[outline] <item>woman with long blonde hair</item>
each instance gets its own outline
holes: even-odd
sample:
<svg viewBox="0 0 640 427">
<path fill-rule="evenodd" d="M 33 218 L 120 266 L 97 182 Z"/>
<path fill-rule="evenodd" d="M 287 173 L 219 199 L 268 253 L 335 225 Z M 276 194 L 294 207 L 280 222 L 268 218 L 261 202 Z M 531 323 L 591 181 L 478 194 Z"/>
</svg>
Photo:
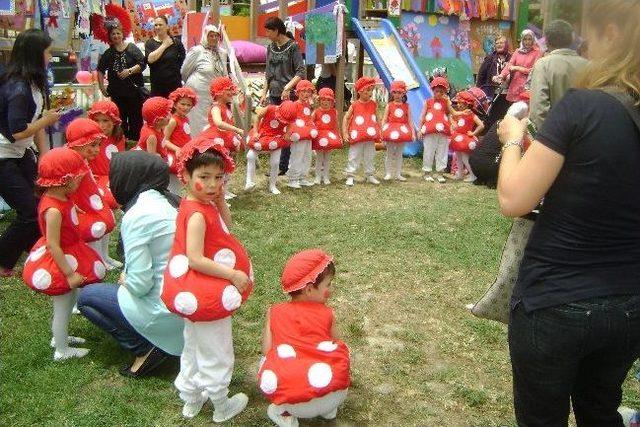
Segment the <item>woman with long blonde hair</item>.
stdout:
<svg viewBox="0 0 640 427">
<path fill-rule="evenodd" d="M 586 15 L 591 63 L 577 89 L 571 89 L 551 111 L 531 146 L 523 156 L 522 142 L 526 127 L 525 122 L 508 116 L 500 123 L 499 134 L 503 147 L 498 183 L 498 196 L 502 213 L 514 217 L 527 214 L 544 200 L 525 251 L 511 302 L 509 345 L 513 374 L 515 414 L 519 425 L 536 426 L 566 426 L 571 404 L 578 426 L 622 426 L 622 420 L 617 411 L 622 395 L 621 386 L 631 366 L 640 353 L 640 131 L 632 117 L 639 114 L 640 84 L 640 2 L 621 0 L 594 1 Z"/>
</svg>

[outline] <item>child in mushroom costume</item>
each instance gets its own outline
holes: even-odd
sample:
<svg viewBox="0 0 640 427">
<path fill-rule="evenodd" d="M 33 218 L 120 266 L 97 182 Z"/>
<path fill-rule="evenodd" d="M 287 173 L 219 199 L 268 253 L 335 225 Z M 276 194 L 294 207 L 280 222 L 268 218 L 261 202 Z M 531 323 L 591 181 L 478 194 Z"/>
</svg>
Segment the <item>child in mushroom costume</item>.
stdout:
<svg viewBox="0 0 640 427">
<path fill-rule="evenodd" d="M 148 99 L 143 103 L 142 112 L 144 123 L 140 133 L 140 138 L 135 149 L 146 151 L 160 155 L 168 164 L 171 169 L 172 163 L 176 159 L 167 157 L 167 151 L 163 144 L 164 138 L 164 128 L 168 123 L 172 115 L 173 102 L 165 98 L 159 97 L 153 97 Z"/>
<path fill-rule="evenodd" d="M 239 241 L 230 233 L 231 215 L 224 198 L 223 185 L 224 174 L 233 172 L 234 166 L 233 161 L 224 147 L 201 135 L 190 142 L 182 149 L 178 167 L 179 174 L 185 183 L 187 194 L 180 204 L 174 242 L 165 274 L 161 298 L 169 310 L 185 318 L 184 338 L 185 342 L 181 360 L 181 368 L 175 384 L 184 403 L 182 415 L 186 418 L 192 418 L 197 415 L 206 401 L 210 398 L 215 408 L 213 422 L 224 422 L 243 410 L 249 400 L 243 392 L 228 398 L 228 389 L 233 370 L 234 358 L 231 325 L 231 316 L 250 295 L 253 285 L 253 272 L 247 252 Z"/>
<path fill-rule="evenodd" d="M 296 119 L 297 113 L 297 108 L 294 102 L 290 101 L 284 101 L 280 106 L 270 105 L 264 108 L 257 108 L 254 125 L 247 138 L 247 170 L 245 190 L 249 190 L 254 188 L 256 184 L 256 162 L 258 153 L 266 151 L 270 152 L 269 171 L 269 191 L 273 194 L 281 194 L 276 185 L 279 169 L 279 163 L 282 148 L 289 146 L 290 142 L 290 134 L 289 125 Z"/>
<path fill-rule="evenodd" d="M 69 196 L 78 188 L 80 181 L 88 172 L 86 163 L 80 154 L 67 148 L 55 148 L 42 156 L 39 163 L 37 185 L 45 190 L 38 205 L 38 221 L 42 236 L 35 244 L 25 262 L 23 273 L 23 280 L 31 289 L 53 297 L 52 339 L 51 344 L 55 349 L 54 360 L 63 360 L 75 357 L 83 357 L 88 353 L 89 349 L 69 347 L 69 344 L 84 344 L 84 339 L 68 336 L 68 326 L 73 307 L 77 299 L 77 288 L 103 279 L 106 269 L 97 252 L 92 249 L 81 239 L 78 229 L 79 222 L 77 209 Z"/>
<path fill-rule="evenodd" d="M 382 139 L 385 143 L 386 147 L 385 166 L 385 173 L 384 180 L 396 179 L 400 181 L 407 181 L 402 175 L 402 164 L 403 160 L 402 156 L 405 143 L 415 140 L 415 132 L 408 104 L 406 100 L 407 85 L 402 81 L 394 81 L 389 85 L 390 101 L 385 110 L 382 128 Z"/>
<path fill-rule="evenodd" d="M 283 290 L 291 297 L 291 301 L 275 305 L 269 308 L 263 335 L 263 350 L 264 358 L 258 373 L 258 383 L 261 390 L 272 403 L 267 409 L 268 417 L 279 426 L 298 425 L 297 418 L 312 418 L 318 416 L 328 419 L 335 419 L 339 405 L 345 400 L 350 382 L 350 359 L 348 347 L 336 337 L 333 310 L 325 305 L 330 293 L 331 282 L 335 274 L 335 268 L 332 257 L 321 249 L 309 249 L 300 252 L 290 258 L 284 268 L 281 279 Z"/>
<path fill-rule="evenodd" d="M 229 77 L 218 77 L 211 82 L 210 89 L 210 93 L 213 100 L 212 106 L 208 113 L 208 124 L 204 129 L 203 133 L 207 138 L 215 140 L 216 143 L 222 145 L 230 152 L 237 152 L 241 147 L 242 143 L 243 129 L 236 127 L 234 122 L 233 115 L 230 104 L 237 93 L 237 87 Z"/>
<path fill-rule="evenodd" d="M 312 98 L 315 92 L 315 87 L 309 80 L 300 80 L 296 86 L 296 93 L 299 99 L 295 103 L 297 110 L 297 115 L 295 121 L 291 124 L 289 128 L 291 140 L 291 154 L 287 174 L 289 178 L 288 187 L 298 189 L 302 186 L 311 186 L 315 184 L 307 180 L 307 176 L 310 168 L 312 153 L 312 140 L 318 133 L 314 123 L 312 113 L 313 109 L 312 102 Z"/>
<path fill-rule="evenodd" d="M 173 102 L 173 107 L 174 111 L 169 121 L 163 130 L 164 134 L 163 145 L 167 154 L 167 162 L 170 166 L 170 170 L 171 174 L 170 179 L 169 190 L 177 194 L 180 188 L 180 183 L 177 174 L 177 161 L 181 148 L 185 146 L 191 139 L 191 131 L 189 121 L 188 114 L 197 102 L 197 95 L 191 88 L 185 87 L 180 87 L 169 94 L 169 100 Z"/>
<path fill-rule="evenodd" d="M 338 127 L 337 112 L 334 106 L 334 93 L 332 89 L 328 88 L 323 88 L 318 91 L 319 106 L 314 112 L 313 117 L 317 131 L 317 135 L 312 141 L 312 149 L 316 151 L 316 162 L 315 167 L 316 171 L 315 184 L 320 184 L 321 180 L 326 185 L 330 184 L 330 151 L 342 147 L 342 141 Z"/>
<path fill-rule="evenodd" d="M 108 138 L 103 134 L 99 125 L 91 119 L 85 118 L 78 118 L 69 124 L 66 130 L 67 147 L 79 153 L 87 163 L 87 172 L 83 177 L 77 190 L 70 197 L 75 204 L 80 210 L 78 214 L 79 222 L 78 228 L 81 238 L 100 254 L 104 262 L 111 268 L 121 267 L 122 264 L 110 258 L 108 252 L 109 234 L 115 227 L 115 218 L 112 211 L 102 198 L 99 188 L 88 166 L 88 162 L 93 160 L 99 155 L 101 143 Z"/>
<path fill-rule="evenodd" d="M 108 137 L 100 143 L 100 151 L 97 157 L 89 162 L 89 166 L 99 187 L 101 196 L 111 209 L 117 209 L 119 206 L 112 194 L 109 185 L 109 169 L 111 159 L 114 153 L 125 151 L 125 139 L 121 125 L 121 120 L 119 110 L 116 104 L 111 101 L 103 100 L 94 103 L 88 113 L 88 118 L 99 124 L 101 131 Z"/>
<path fill-rule="evenodd" d="M 450 139 L 450 147 L 454 152 L 456 156 L 457 168 L 455 179 L 462 179 L 465 167 L 469 173 L 464 182 L 472 182 L 476 180 L 469 162 L 469 153 L 477 147 L 478 141 L 478 136 L 484 129 L 484 124 L 472 110 L 474 108 L 476 101 L 472 94 L 466 91 L 460 91 L 454 98 L 454 103 L 459 113 L 454 119 L 452 125 L 452 133 Z"/>
</svg>

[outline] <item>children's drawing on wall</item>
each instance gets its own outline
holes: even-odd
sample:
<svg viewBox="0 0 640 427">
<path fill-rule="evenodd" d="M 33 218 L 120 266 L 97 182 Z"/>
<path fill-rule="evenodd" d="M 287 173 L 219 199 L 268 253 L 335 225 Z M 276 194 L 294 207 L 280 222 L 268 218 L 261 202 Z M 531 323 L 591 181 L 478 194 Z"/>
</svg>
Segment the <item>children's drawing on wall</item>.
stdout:
<svg viewBox="0 0 640 427">
<path fill-rule="evenodd" d="M 126 0 L 125 5 L 132 17 L 134 24 L 133 34 L 135 40 L 140 40 L 144 41 L 154 35 L 153 28 L 154 27 L 153 20 L 159 16 L 167 16 L 170 33 L 175 36 L 181 35 L 182 29 L 182 21 L 188 10 L 186 0 Z"/>
<path fill-rule="evenodd" d="M 401 15 L 401 26 L 400 35 L 414 56 L 417 63 L 422 71 L 428 75 L 434 68 L 447 67 L 449 81 L 457 88 L 465 88 L 473 83 L 473 75 L 471 65 L 470 42 L 469 38 L 470 26 L 469 21 L 460 22 L 457 17 L 449 16 L 426 15 L 416 13 L 406 12 Z"/>
</svg>

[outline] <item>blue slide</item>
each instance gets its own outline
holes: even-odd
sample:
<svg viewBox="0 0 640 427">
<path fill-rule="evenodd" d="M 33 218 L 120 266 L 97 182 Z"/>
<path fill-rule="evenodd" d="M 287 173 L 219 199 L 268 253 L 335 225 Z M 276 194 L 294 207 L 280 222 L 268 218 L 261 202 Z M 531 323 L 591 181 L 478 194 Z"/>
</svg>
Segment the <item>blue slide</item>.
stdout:
<svg viewBox="0 0 640 427">
<path fill-rule="evenodd" d="M 358 37 L 377 71 L 387 88 L 394 79 L 384 60 L 374 44 L 373 40 L 380 39 L 390 39 L 391 43 L 386 46 L 394 46 L 412 74 L 418 86 L 407 91 L 407 98 L 416 131 L 420 125 L 421 120 L 419 116 L 426 100 L 433 96 L 427 79 L 416 63 L 391 21 L 384 19 L 380 21 L 380 25 L 374 28 L 364 28 L 358 19 L 352 17 L 352 28 Z M 422 141 L 416 141 L 405 144 L 404 156 L 418 156 L 422 151 Z"/>
</svg>

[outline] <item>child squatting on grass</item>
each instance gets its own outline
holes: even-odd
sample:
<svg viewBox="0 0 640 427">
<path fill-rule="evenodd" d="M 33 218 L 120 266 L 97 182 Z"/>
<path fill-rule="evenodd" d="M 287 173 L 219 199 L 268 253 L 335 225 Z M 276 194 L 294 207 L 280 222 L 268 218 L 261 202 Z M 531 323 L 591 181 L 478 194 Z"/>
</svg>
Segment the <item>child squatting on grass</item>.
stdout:
<svg viewBox="0 0 640 427">
<path fill-rule="evenodd" d="M 213 421 L 220 423 L 230 419 L 242 411 L 248 403 L 248 397 L 243 393 L 228 397 L 234 362 L 231 316 L 249 296 L 253 288 L 252 266 L 247 253 L 242 245 L 230 232 L 231 214 L 224 198 L 223 181 L 225 173 L 231 173 L 236 166 L 224 147 L 207 138 L 195 138 L 182 148 L 177 170 L 185 184 L 186 196 L 181 202 L 176 222 L 176 232 L 167 268 L 164 275 L 164 284 L 161 297 L 168 309 L 184 318 L 184 346 L 180 361 L 180 371 L 175 381 L 175 385 L 184 404 L 182 413 L 185 418 L 194 418 L 205 404 L 210 398 L 214 407 Z"/>
<path fill-rule="evenodd" d="M 289 295 L 292 300 L 269 307 L 264 329 L 262 350 L 264 355 L 258 375 L 259 388 L 271 402 L 267 410 L 269 418 L 278 426 L 298 426 L 298 418 L 312 418 L 320 416 L 326 419 L 335 419 L 338 408 L 346 398 L 350 381 L 350 360 L 349 351 L 345 343 L 337 339 L 333 310 L 325 305 L 331 294 L 331 284 L 336 272 L 332 257 L 321 249 L 309 249 L 298 253 L 289 259 L 284 268 L 281 279 L 283 291 Z"/>
</svg>

